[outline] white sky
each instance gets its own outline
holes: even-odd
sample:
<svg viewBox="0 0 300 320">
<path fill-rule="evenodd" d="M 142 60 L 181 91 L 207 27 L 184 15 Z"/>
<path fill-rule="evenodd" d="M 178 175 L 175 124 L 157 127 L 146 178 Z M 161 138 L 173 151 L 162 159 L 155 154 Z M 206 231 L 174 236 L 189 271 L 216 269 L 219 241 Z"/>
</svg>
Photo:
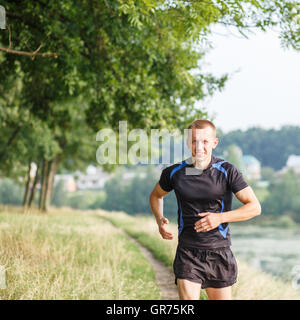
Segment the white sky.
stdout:
<svg viewBox="0 0 300 320">
<path fill-rule="evenodd" d="M 300 53 L 295 50 L 281 48 L 279 36 L 273 30 L 266 33 L 258 31 L 247 39 L 240 36 L 236 30 L 232 36 L 228 30 L 220 28 L 214 29 L 219 33 L 209 37 L 214 47 L 206 54 L 205 65 L 201 67 L 203 71 L 208 71 L 215 75 L 221 75 L 227 72 L 233 76 L 228 80 L 225 89 L 221 92 L 203 102 L 199 102 L 200 106 L 205 106 L 210 115 L 215 114 L 214 124 L 226 132 L 236 129 L 246 129 L 252 126 L 259 126 L 265 128 L 278 128 L 285 124 L 300 125 Z"/>
</svg>

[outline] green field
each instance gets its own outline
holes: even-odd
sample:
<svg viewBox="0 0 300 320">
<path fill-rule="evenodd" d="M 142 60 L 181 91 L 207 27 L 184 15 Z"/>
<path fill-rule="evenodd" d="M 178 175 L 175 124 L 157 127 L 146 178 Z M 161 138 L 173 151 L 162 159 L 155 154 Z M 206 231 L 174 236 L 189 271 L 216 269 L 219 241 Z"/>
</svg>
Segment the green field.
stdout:
<svg viewBox="0 0 300 320">
<path fill-rule="evenodd" d="M 5 266 L 6 282 L 6 289 L 0 289 L 0 299 L 7 299 L 146 299 L 161 299 L 159 288 L 155 285 L 155 275 L 152 267 L 142 255 L 139 250 L 117 226 L 121 228 L 137 239 L 143 245 L 152 251 L 156 257 L 164 262 L 166 266 L 172 267 L 176 247 L 176 240 L 168 241 L 161 239 L 158 233 L 154 218 L 141 216 L 133 217 L 121 212 L 92 211 L 84 212 L 66 209 L 51 211 L 47 214 L 40 214 L 36 213 L 26 214 L 11 209 L 0 212 L 0 265 Z M 239 269 L 238 281 L 233 288 L 233 299 L 300 299 L 300 294 L 289 285 L 277 280 L 266 274 L 255 270 L 249 267 L 237 258 Z M 176 225 L 171 224 L 170 229 L 176 234 L 177 230 Z M 202 290 L 201 298 L 206 299 L 206 291 Z M 114 226 L 109 221 L 113 222 Z"/>
<path fill-rule="evenodd" d="M 66 211 L 51 212 L 47 215 L 37 214 L 25 214 L 6 212 L 0 212 L 0 264 L 6 268 L 6 289 L 0 289 L 0 299 L 160 299 L 160 292 L 154 282 L 155 276 L 152 268 L 136 246 L 123 234 L 109 223 L 99 219 L 95 214 Z"/>
</svg>

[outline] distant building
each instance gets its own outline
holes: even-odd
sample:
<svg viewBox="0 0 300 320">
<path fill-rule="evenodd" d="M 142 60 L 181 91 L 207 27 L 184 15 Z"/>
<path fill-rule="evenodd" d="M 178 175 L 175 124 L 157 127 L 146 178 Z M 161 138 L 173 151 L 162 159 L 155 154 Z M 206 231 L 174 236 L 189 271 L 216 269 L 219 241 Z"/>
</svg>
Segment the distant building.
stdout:
<svg viewBox="0 0 300 320">
<path fill-rule="evenodd" d="M 103 189 L 105 184 L 105 183 L 109 178 L 111 174 L 103 171 L 104 170 L 100 167 L 95 167 L 91 165 L 87 167 L 87 169 L 85 174 L 79 171 L 77 171 L 74 175 L 76 181 L 77 189 L 80 190 L 96 190 Z"/>
<path fill-rule="evenodd" d="M 236 145 L 232 144 L 234 145 L 231 145 L 225 150 L 223 155 L 218 155 L 217 157 L 229 162 L 235 166 L 238 170 L 242 172 L 243 176 L 247 179 L 255 180 L 259 181 L 261 178 L 261 165 L 257 158 L 256 158 L 252 155 L 243 155 L 242 150 L 241 148 Z"/>
<path fill-rule="evenodd" d="M 64 189 L 65 191 L 69 192 L 73 192 L 77 191 L 77 187 L 76 182 L 73 176 L 74 175 L 68 174 L 56 174 L 54 180 L 54 187 L 59 181 L 63 181 Z"/>
<path fill-rule="evenodd" d="M 65 191 L 70 192 L 74 192 L 80 190 L 96 190 L 103 189 L 106 180 L 110 177 L 109 173 L 103 171 L 102 168 L 98 168 L 90 165 L 87 169 L 85 174 L 77 170 L 74 174 L 56 174 L 54 181 L 55 186 L 59 181 L 63 180 L 64 186 Z"/>
<path fill-rule="evenodd" d="M 298 155 L 290 155 L 287 160 L 285 167 L 284 167 L 278 172 L 279 176 L 280 176 L 286 172 L 291 169 L 293 169 L 296 174 L 299 175 L 300 175 L 300 156 Z"/>
<path fill-rule="evenodd" d="M 119 168 L 113 173 L 104 172 L 101 167 L 95 167 L 91 165 L 86 169 L 86 173 L 78 171 L 72 174 L 57 174 L 55 177 L 54 184 L 56 185 L 59 181 L 64 180 L 64 187 L 65 191 L 70 192 L 74 192 L 80 190 L 99 190 L 103 189 L 105 184 L 107 180 L 111 179 L 113 175 L 118 175 L 120 180 L 125 183 L 131 180 L 135 177 L 146 178 L 146 172 L 133 171 L 129 170 L 124 170 L 124 168 Z M 159 177 L 162 169 L 159 165 L 154 168 L 154 173 Z"/>
<path fill-rule="evenodd" d="M 287 161 L 286 166 L 287 169 L 294 169 L 295 172 L 299 174 L 300 174 L 300 156 L 298 155 L 290 155 Z"/>
<path fill-rule="evenodd" d="M 145 178 L 146 174 L 145 172 L 135 173 L 137 172 L 126 172 L 122 174 L 121 178 L 123 182 L 127 182 L 131 180 L 132 179 L 137 176 L 141 178 Z"/>
<path fill-rule="evenodd" d="M 243 168 L 243 172 L 245 176 L 245 178 L 259 180 L 261 179 L 261 167 L 260 163 L 254 156 L 250 155 L 244 155 L 242 156 Z"/>
</svg>

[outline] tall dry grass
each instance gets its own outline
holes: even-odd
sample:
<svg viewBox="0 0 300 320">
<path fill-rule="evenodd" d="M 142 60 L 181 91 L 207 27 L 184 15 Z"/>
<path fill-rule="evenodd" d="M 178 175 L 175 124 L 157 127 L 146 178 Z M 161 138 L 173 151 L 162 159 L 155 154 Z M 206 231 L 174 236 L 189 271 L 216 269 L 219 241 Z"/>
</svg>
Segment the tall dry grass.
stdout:
<svg viewBox="0 0 300 320">
<path fill-rule="evenodd" d="M 177 225 L 170 223 L 168 226 L 169 230 L 173 232 L 174 240 L 163 240 L 159 234 L 157 226 L 154 217 L 138 216 L 133 217 L 123 212 L 109 212 L 102 210 L 97 211 L 101 217 L 109 220 L 121 227 L 133 236 L 145 246 L 152 251 L 155 256 L 171 268 L 175 255 L 177 244 Z M 300 299 L 300 293 L 292 287 L 291 283 L 287 283 L 261 271 L 249 266 L 246 262 L 236 256 L 238 267 L 238 279 L 232 288 L 233 299 L 244 300 L 283 300 Z M 203 290 L 201 290 L 201 299 L 207 299 L 207 296 Z"/>
<path fill-rule="evenodd" d="M 144 299 L 160 299 L 160 293 L 155 283 L 155 276 L 152 267 L 142 255 L 137 247 L 123 234 L 109 223 L 101 221 L 92 214 L 85 214 L 70 210 L 56 210 L 46 214 L 25 214 L 6 211 L 0 213 L 0 265 L 5 266 L 6 282 L 6 289 L 0 289 L 0 299 L 7 299 Z"/>
</svg>

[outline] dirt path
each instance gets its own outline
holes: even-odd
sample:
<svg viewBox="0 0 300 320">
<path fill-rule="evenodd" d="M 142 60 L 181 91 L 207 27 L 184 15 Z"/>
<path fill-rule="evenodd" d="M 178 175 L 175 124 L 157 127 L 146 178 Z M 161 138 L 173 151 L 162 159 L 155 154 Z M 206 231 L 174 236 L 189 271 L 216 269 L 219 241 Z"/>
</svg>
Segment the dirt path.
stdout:
<svg viewBox="0 0 300 320">
<path fill-rule="evenodd" d="M 141 245 L 138 241 L 126 233 L 127 235 L 139 248 L 144 257 L 148 260 L 153 267 L 155 274 L 156 282 L 160 289 L 163 300 L 178 300 L 178 295 L 177 288 L 174 282 L 174 275 L 171 269 L 167 267 L 160 261 L 156 259 L 153 255 L 150 250 Z"/>
<path fill-rule="evenodd" d="M 136 239 L 131 236 L 122 229 L 115 226 L 109 221 L 105 219 L 105 221 L 109 222 L 116 228 L 123 232 L 140 250 L 143 255 L 149 262 L 152 266 L 154 270 L 155 274 L 155 279 L 157 284 L 160 289 L 163 300 L 178 300 L 178 295 L 177 288 L 174 282 L 174 275 L 172 270 L 164 265 L 162 262 L 155 258 L 151 251 L 146 248 L 139 243 Z"/>
</svg>

